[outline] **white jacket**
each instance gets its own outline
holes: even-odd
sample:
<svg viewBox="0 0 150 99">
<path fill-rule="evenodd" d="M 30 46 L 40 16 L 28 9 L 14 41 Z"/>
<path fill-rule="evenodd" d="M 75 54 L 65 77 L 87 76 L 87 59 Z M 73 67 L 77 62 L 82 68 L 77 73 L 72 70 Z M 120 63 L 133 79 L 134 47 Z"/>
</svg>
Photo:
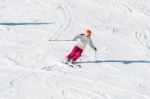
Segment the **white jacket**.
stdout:
<svg viewBox="0 0 150 99">
<path fill-rule="evenodd" d="M 78 40 L 76 42 L 76 46 L 84 50 L 87 45 L 88 43 L 89 45 L 92 49 L 96 48 L 93 44 L 91 39 L 86 37 L 85 36 L 84 34 L 80 34 L 76 36 L 73 40 Z"/>
</svg>

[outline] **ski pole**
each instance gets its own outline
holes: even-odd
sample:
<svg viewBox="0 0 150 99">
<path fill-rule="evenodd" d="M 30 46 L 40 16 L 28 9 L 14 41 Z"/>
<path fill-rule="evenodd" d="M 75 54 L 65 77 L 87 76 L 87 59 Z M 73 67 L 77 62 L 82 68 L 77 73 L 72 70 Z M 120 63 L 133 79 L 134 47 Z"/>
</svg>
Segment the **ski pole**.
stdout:
<svg viewBox="0 0 150 99">
<path fill-rule="evenodd" d="M 50 41 L 54 41 L 52 42 L 59 41 L 75 41 L 73 40 L 48 40 Z"/>
<path fill-rule="evenodd" d="M 96 51 L 95 52 L 95 58 L 97 58 Z"/>
</svg>

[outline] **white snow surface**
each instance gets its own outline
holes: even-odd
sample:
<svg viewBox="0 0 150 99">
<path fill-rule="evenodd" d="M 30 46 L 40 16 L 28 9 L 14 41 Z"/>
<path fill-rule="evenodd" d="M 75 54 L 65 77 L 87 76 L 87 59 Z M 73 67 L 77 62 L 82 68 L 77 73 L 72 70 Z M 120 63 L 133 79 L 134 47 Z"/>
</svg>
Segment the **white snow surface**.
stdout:
<svg viewBox="0 0 150 99">
<path fill-rule="evenodd" d="M 46 25 L 0 25 L 0 99 L 150 99 L 150 0 L 0 0 L 0 23 L 51 23 Z M 51 40 L 71 40 L 76 35 L 85 32 L 83 31 L 88 28 L 93 31 L 92 39 L 94 44 L 98 50 L 96 53 L 88 46 L 85 50 L 82 56 L 78 61 L 82 65 L 82 69 L 77 67 L 73 68 L 60 63 L 64 61 L 66 56 L 71 50 L 75 43 L 71 41 L 48 41 Z"/>
</svg>

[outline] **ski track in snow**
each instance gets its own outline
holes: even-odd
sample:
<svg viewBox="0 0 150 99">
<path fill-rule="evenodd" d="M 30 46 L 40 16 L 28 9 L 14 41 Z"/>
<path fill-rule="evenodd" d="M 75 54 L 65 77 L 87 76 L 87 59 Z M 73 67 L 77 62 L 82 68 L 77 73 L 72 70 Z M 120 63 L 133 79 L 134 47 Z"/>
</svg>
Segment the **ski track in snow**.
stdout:
<svg viewBox="0 0 150 99">
<path fill-rule="evenodd" d="M 148 40 L 149 36 L 148 38 L 147 34 L 143 33 L 140 33 L 136 32 L 135 35 L 136 38 L 139 42 L 150 50 L 150 46 L 149 42 L 150 40 Z"/>
<path fill-rule="evenodd" d="M 64 23 L 65 24 L 61 25 L 60 30 L 64 31 L 68 28 L 71 23 L 71 18 L 72 20 L 71 16 L 72 16 L 70 12 L 68 7 L 66 5 L 59 1 L 55 0 L 54 0 L 59 6 L 56 8 L 51 7 L 51 5 L 49 4 L 46 3 L 48 2 L 44 2 L 41 0 L 26 0 L 29 2 L 33 2 L 34 4 L 34 1 L 39 3 L 39 4 L 44 6 L 45 7 L 49 8 L 55 11 L 56 10 L 60 8 L 63 12 L 65 14 L 63 15 L 65 19 L 64 18 Z M 58 16 L 61 17 L 63 16 Z"/>
<path fill-rule="evenodd" d="M 79 93 L 77 94 L 87 95 L 88 97 L 93 96 L 90 98 L 94 98 L 98 99 L 100 98 L 104 99 L 103 98 L 105 99 L 106 95 L 105 97 L 104 92 L 102 95 L 98 92 L 97 87 L 106 86 L 110 88 L 110 89 L 106 89 L 109 90 L 112 88 L 112 87 L 117 90 L 122 91 L 120 92 L 125 92 L 129 93 L 145 98 L 147 98 L 147 96 L 141 94 L 127 89 L 121 88 L 120 87 L 105 83 L 101 81 L 96 81 L 93 79 L 89 79 L 73 76 L 66 75 L 64 76 L 63 77 L 63 81 L 60 81 L 63 83 L 61 84 L 64 88 L 63 89 L 71 91 L 72 94 Z M 89 85 L 95 84 L 94 90 L 92 86 L 92 89 L 90 89 L 87 87 L 85 87 L 86 85 L 87 84 L 83 85 L 79 85 L 82 84 L 85 83 L 89 83 Z M 71 81 L 71 79 L 74 81 L 80 81 L 80 82 L 82 81 L 83 83 L 75 83 L 71 82 L 71 83 L 70 82 L 66 82 L 67 80 L 68 79 Z M 64 83 L 65 82 L 67 83 Z"/>
</svg>

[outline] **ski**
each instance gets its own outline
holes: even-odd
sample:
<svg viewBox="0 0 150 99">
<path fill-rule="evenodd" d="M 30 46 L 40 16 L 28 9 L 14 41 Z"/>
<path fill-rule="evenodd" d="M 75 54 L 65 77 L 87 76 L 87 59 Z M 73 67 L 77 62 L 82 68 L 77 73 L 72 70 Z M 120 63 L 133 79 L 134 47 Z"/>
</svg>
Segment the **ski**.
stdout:
<svg viewBox="0 0 150 99">
<path fill-rule="evenodd" d="M 67 62 L 62 62 L 62 63 L 71 67 L 73 67 L 73 65 L 71 65 Z"/>
<path fill-rule="evenodd" d="M 81 68 L 81 65 L 77 64 L 73 64 L 70 62 L 61 62 L 71 67 L 77 67 Z"/>
<path fill-rule="evenodd" d="M 81 68 L 81 65 L 77 64 L 72 64 L 71 62 L 67 62 L 74 67 L 75 66 Z"/>
</svg>

